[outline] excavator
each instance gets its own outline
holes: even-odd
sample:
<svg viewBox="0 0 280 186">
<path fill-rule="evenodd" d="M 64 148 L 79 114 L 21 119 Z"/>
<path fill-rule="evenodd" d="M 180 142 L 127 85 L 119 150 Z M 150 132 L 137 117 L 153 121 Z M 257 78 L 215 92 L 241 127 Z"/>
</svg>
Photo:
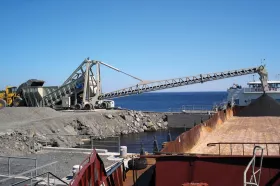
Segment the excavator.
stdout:
<svg viewBox="0 0 280 186">
<path fill-rule="evenodd" d="M 7 86 L 5 90 L 1 91 L 0 92 L 0 109 L 4 107 L 19 106 L 20 103 L 22 99 L 21 98 L 16 92 L 17 91 L 17 87 L 11 86 Z"/>
</svg>

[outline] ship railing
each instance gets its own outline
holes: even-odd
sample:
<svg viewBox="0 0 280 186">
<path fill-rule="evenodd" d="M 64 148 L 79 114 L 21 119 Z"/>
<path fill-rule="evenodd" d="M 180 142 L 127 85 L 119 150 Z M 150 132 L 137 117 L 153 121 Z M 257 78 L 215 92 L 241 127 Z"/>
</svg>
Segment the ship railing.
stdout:
<svg viewBox="0 0 280 186">
<path fill-rule="evenodd" d="M 40 182 L 44 181 L 45 182 L 60 183 L 64 183 L 64 181 L 59 178 L 56 175 L 55 177 L 56 171 L 56 165 L 58 162 L 56 161 L 51 163 L 50 163 L 22 172 L 21 172 L 17 174 L 12 174 L 8 176 L 2 175 L 1 176 L 3 179 L 0 180 L 0 186 L 12 185 L 23 185 L 24 183 L 27 185 L 32 185 L 40 181 Z"/>
<path fill-rule="evenodd" d="M 14 183 L 11 185 L 9 186 L 20 186 L 24 184 L 24 185 L 28 185 L 30 184 L 31 186 L 40 185 L 56 185 L 63 186 L 61 185 L 68 186 L 68 183 L 57 176 L 51 172 L 46 172 L 39 175 L 35 176 L 34 176 L 30 178 Z"/>
<path fill-rule="evenodd" d="M 244 186 L 250 185 L 254 185 L 259 186 L 261 175 L 261 171 L 263 159 L 263 148 L 259 146 L 255 146 L 253 152 L 253 156 L 251 160 L 245 170 L 244 173 L 243 178 L 244 176 Z M 256 167 L 256 151 L 258 150 L 262 151 L 261 152 L 260 162 L 259 169 L 255 171 Z M 252 174 L 248 183 L 247 179 L 247 173 L 251 165 L 252 169 Z"/>
<path fill-rule="evenodd" d="M 254 148 L 258 145 L 264 145 L 265 147 L 267 157 L 269 154 L 269 150 L 268 145 L 277 145 L 278 147 L 278 155 L 280 155 L 280 142 L 270 142 L 266 143 L 254 142 L 218 142 L 216 143 L 209 143 L 208 142 L 207 147 L 218 146 L 218 152 L 220 156 L 221 154 L 221 145 L 225 146 L 228 145 L 230 146 L 230 155 L 233 155 L 233 145 L 237 145 L 242 146 L 242 153 L 243 157 L 245 154 L 245 150 L 244 146 L 247 145 L 253 145 L 254 147 Z"/>
<path fill-rule="evenodd" d="M 263 88 L 259 87 L 255 87 L 257 88 L 246 88 L 242 89 L 244 90 L 244 93 L 250 93 L 254 92 L 259 93 L 263 92 Z M 271 92 L 280 92 L 280 88 L 270 88 L 272 87 L 268 88 L 268 91 Z"/>
<path fill-rule="evenodd" d="M 173 108 L 169 108 L 168 111 L 171 112 L 180 112 L 185 111 L 191 113 L 203 112 L 213 110 L 213 105 L 182 105 L 181 107 Z"/>
</svg>

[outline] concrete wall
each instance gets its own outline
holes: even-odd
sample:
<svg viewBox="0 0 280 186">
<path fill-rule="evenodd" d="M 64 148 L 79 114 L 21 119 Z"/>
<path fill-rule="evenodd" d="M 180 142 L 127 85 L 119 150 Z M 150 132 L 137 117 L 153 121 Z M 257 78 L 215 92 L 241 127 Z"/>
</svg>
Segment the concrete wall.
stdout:
<svg viewBox="0 0 280 186">
<path fill-rule="evenodd" d="M 201 123 L 201 119 L 203 119 L 203 121 L 205 121 L 209 119 L 209 115 L 205 114 L 191 114 L 179 113 L 177 114 L 167 115 L 168 125 L 168 127 L 173 128 L 184 128 L 184 127 L 188 128 L 192 128 L 194 125 L 194 120 L 197 124 Z"/>
</svg>

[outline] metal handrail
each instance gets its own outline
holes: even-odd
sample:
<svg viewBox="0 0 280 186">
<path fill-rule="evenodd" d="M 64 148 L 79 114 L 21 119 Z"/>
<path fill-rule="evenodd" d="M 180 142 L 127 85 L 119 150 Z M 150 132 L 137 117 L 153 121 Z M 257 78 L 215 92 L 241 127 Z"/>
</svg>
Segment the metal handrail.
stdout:
<svg viewBox="0 0 280 186">
<path fill-rule="evenodd" d="M 41 169 L 48 166 L 53 165 L 59 162 L 57 161 L 50 163 L 36 168 L 26 171 L 16 175 L 10 176 L 7 178 L 0 180 L 0 183 L 3 183 L 7 181 L 16 177 L 24 175 L 28 173 L 32 173 L 34 171 L 38 171 L 36 170 Z"/>
<path fill-rule="evenodd" d="M 37 158 L 26 157 L 22 157 L 10 156 L 0 156 L 0 158 L 7 158 L 8 160 L 8 176 L 12 175 L 11 174 L 11 159 L 21 159 L 34 160 L 35 162 L 35 168 L 37 168 Z M 37 169 L 36 172 L 35 174 L 37 174 Z"/>
<path fill-rule="evenodd" d="M 43 173 L 39 175 L 35 176 L 25 180 L 12 184 L 11 186 L 14 186 L 28 181 L 33 179 L 47 174 L 47 175 L 51 174 L 50 175 L 51 175 L 60 181 L 67 185 L 69 184 L 63 180 L 52 173 L 50 172 L 46 172 L 44 173 Z M 37 182 L 44 181 L 43 178 L 42 180 L 38 180 Z M 48 177 L 49 180 L 49 177 L 49 176 Z M 50 182 L 48 181 L 50 180 L 47 181 Z"/>
<path fill-rule="evenodd" d="M 222 145 L 230 145 L 231 153 L 232 156 L 232 145 L 242 145 L 243 151 L 243 155 L 245 154 L 244 149 L 244 145 L 254 145 L 254 148 L 257 144 L 259 145 L 264 144 L 266 147 L 266 153 L 268 156 L 268 145 L 278 145 L 278 149 L 279 149 L 278 153 L 280 156 L 280 142 L 267 142 L 263 143 L 259 142 L 218 142 L 214 143 L 209 143 L 208 142 L 207 147 L 219 145 L 219 155 L 221 155 L 220 150 L 221 152 L 220 147 Z"/>
<path fill-rule="evenodd" d="M 182 112 L 183 110 L 190 111 L 212 111 L 213 105 L 198 105 L 192 104 L 194 105 L 182 105 L 181 107 L 177 107 L 169 108 L 168 109 L 169 112 Z"/>
<path fill-rule="evenodd" d="M 244 172 L 244 186 L 248 185 L 247 184 L 251 185 L 255 185 L 259 186 L 260 180 L 261 172 L 263 157 L 263 148 L 259 146 L 255 146 L 253 152 L 253 156 L 251 160 L 246 168 Z M 260 166 L 258 170 L 256 172 L 255 169 L 256 155 L 256 151 L 259 150 L 261 150 L 261 155 Z M 250 182 L 245 181 L 247 180 L 246 176 L 249 169 L 252 164 L 252 175 L 250 179 Z M 256 178 L 256 174 L 259 173 L 258 177 L 258 181 Z M 252 182 L 252 180 L 253 178 L 254 179 L 253 181 L 255 182 Z"/>
<path fill-rule="evenodd" d="M 254 88 L 244 88 L 243 91 L 245 93 L 260 92 L 264 91 L 263 90 L 261 87 L 258 87 Z M 269 87 L 268 90 L 268 92 L 280 92 L 280 88 L 273 88 Z"/>
</svg>

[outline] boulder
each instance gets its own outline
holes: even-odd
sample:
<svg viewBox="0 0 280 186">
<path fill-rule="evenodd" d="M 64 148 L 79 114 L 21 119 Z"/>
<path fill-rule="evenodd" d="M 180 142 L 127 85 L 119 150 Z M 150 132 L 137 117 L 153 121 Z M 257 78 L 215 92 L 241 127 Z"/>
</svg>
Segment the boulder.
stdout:
<svg viewBox="0 0 280 186">
<path fill-rule="evenodd" d="M 154 124 L 151 120 L 150 122 L 147 122 L 146 125 L 148 128 L 154 126 Z"/>
<path fill-rule="evenodd" d="M 112 119 L 113 117 L 113 115 L 111 114 L 106 114 L 105 117 L 109 119 Z"/>
<path fill-rule="evenodd" d="M 145 131 L 149 131 L 148 130 L 147 126 L 143 126 L 143 130 Z"/>
<path fill-rule="evenodd" d="M 47 141 L 47 137 L 44 135 L 42 135 L 38 133 L 37 132 L 35 138 L 36 136 L 36 140 L 41 141 Z"/>
<path fill-rule="evenodd" d="M 154 125 L 150 127 L 147 129 L 150 131 L 157 131 L 156 125 L 155 127 Z"/>
<path fill-rule="evenodd" d="M 129 121 L 133 121 L 133 117 L 130 115 L 126 115 L 123 114 L 119 116 L 122 117 L 124 120 Z"/>
<path fill-rule="evenodd" d="M 139 117 L 142 118 L 144 115 L 143 116 L 142 112 L 138 112 Z"/>
<path fill-rule="evenodd" d="M 10 129 L 8 129 L 6 133 L 6 135 L 11 136 L 14 134 L 14 131 Z"/>
<path fill-rule="evenodd" d="M 59 147 L 59 145 L 56 139 L 52 138 L 50 140 L 50 145 L 53 147 Z"/>
<path fill-rule="evenodd" d="M 4 133 L 4 132 L 0 132 L 0 137 L 7 135 Z"/>
<path fill-rule="evenodd" d="M 160 122 L 158 122 L 157 125 L 160 129 L 162 126 Z"/>
<path fill-rule="evenodd" d="M 132 122 L 134 123 L 135 127 L 138 127 L 136 128 L 140 127 L 140 125 L 137 121 Z"/>
<path fill-rule="evenodd" d="M 163 119 L 161 118 L 157 121 L 160 123 L 164 122 L 163 121 Z"/>
<path fill-rule="evenodd" d="M 34 151 L 36 152 L 42 149 L 42 145 L 39 143 L 35 143 L 34 146 Z"/>
<path fill-rule="evenodd" d="M 162 119 L 165 123 L 166 122 L 168 117 L 166 116 L 168 115 L 164 115 L 163 117 L 162 115 Z"/>
<path fill-rule="evenodd" d="M 121 135 L 125 135 L 129 133 L 128 132 L 127 130 L 123 130 L 122 132 L 121 130 Z"/>
<path fill-rule="evenodd" d="M 27 136 L 23 136 L 23 139 L 22 139 L 24 142 L 28 140 Z"/>
</svg>

